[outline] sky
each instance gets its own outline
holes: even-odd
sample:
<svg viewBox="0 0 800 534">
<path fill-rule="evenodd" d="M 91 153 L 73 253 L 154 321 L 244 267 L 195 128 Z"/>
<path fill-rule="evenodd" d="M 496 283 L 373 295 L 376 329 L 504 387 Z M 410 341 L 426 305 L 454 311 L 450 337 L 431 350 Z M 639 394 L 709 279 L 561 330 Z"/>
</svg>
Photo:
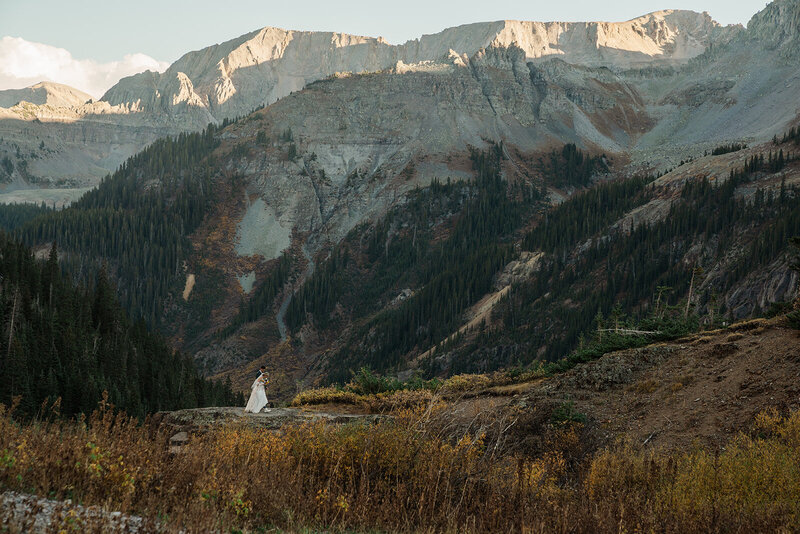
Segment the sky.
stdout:
<svg viewBox="0 0 800 534">
<path fill-rule="evenodd" d="M 461 0 L 457 2 L 430 0 L 404 0 L 398 3 L 375 0 L 223 0 L 138 0 L 134 2 L 83 0 L 0 0 L 0 89 L 20 88 L 45 80 L 68 84 L 97 97 L 122 77 L 146 70 L 162 70 L 186 52 L 228 40 L 265 26 L 302 30 L 332 31 L 386 38 L 390 43 L 397 44 L 453 26 L 474 22 L 508 19 L 548 21 L 623 21 L 660 9 L 688 9 L 708 12 L 721 24 L 746 24 L 750 17 L 766 5 L 765 0 L 624 0 L 609 2 L 590 0 L 531 1 L 527 0 Z"/>
</svg>

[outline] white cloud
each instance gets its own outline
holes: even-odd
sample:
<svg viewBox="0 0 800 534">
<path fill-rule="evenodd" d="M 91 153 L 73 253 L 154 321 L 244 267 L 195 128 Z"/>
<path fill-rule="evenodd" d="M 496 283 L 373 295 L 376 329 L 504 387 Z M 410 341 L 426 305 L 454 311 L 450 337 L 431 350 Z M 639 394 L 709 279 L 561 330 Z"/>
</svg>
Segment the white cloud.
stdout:
<svg viewBox="0 0 800 534">
<path fill-rule="evenodd" d="M 125 55 L 122 60 L 103 63 L 90 59 L 75 60 L 68 50 L 44 44 L 27 41 L 21 38 L 7 36 L 0 39 L 0 89 L 19 89 L 44 81 L 48 81 L 65 84 L 85 92 L 96 98 L 101 96 L 121 78 L 147 70 L 162 71 L 168 67 L 169 63 L 158 61 L 142 53 Z"/>
</svg>

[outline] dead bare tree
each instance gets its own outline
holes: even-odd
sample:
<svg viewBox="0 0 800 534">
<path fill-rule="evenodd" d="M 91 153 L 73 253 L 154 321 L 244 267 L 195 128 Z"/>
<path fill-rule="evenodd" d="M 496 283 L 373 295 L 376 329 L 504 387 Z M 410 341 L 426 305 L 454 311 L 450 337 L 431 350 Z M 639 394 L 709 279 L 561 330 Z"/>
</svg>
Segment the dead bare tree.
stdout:
<svg viewBox="0 0 800 534">
<path fill-rule="evenodd" d="M 687 301 L 685 309 L 684 318 L 688 318 L 689 310 L 693 295 L 695 277 L 699 276 L 703 273 L 703 269 L 700 267 L 696 267 L 692 269 L 692 273 Z"/>
</svg>

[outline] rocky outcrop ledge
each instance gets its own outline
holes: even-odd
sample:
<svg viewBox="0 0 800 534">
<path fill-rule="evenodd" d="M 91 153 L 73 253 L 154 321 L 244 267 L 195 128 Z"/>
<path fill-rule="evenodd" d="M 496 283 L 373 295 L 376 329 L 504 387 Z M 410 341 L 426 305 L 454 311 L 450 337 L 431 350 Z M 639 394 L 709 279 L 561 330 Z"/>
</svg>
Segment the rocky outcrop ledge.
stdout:
<svg viewBox="0 0 800 534">
<path fill-rule="evenodd" d="M 270 430 L 278 430 L 288 425 L 321 422 L 340 424 L 360 422 L 370 424 L 388 416 L 369 414 L 350 414 L 295 408 L 275 408 L 255 414 L 245 413 L 242 407 L 208 407 L 206 408 L 187 409 L 169 412 L 159 412 L 154 415 L 152 421 L 155 425 L 165 425 L 171 430 L 170 449 L 171 453 L 180 453 L 181 449 L 188 441 L 191 434 L 201 434 L 215 427 L 231 424 L 240 424 L 255 428 Z"/>
<path fill-rule="evenodd" d="M 239 423 L 258 428 L 276 430 L 290 424 L 298 424 L 321 421 L 334 424 L 340 424 L 356 422 L 372 423 L 386 416 L 370 414 L 350 414 L 320 411 L 296 408 L 273 408 L 269 411 L 255 414 L 247 413 L 240 407 L 209 407 L 205 408 L 187 409 L 170 412 L 158 412 L 152 420 L 158 424 L 165 424 L 173 427 L 178 431 L 203 431 L 213 427 L 234 423 Z"/>
</svg>

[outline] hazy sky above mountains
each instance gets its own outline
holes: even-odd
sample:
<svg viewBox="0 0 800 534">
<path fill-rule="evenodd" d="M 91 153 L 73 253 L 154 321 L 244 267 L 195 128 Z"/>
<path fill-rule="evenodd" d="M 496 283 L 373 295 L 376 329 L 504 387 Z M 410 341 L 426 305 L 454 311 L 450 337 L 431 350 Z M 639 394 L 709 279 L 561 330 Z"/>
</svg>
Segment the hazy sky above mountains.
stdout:
<svg viewBox="0 0 800 534">
<path fill-rule="evenodd" d="M 299 0 L 292 2 L 268 0 L 235 0 L 231 2 L 200 0 L 141 0 L 131 3 L 78 0 L 0 0 L 0 89 L 24 87 L 45 79 L 71 85 L 98 97 L 120 78 L 146 69 L 161 70 L 184 53 L 230 39 L 265 26 L 275 26 L 288 29 L 332 31 L 371 36 L 382 36 L 394 44 L 465 23 L 506 19 L 549 21 L 624 21 L 659 9 L 686 9 L 709 12 L 721 24 L 747 23 L 752 15 L 767 5 L 764 0 L 627 0 L 609 2 L 590 0 L 562 0 L 558 2 L 533 2 L 522 0 L 461 0 L 457 2 L 439 2 L 427 0 L 407 0 L 395 3 L 361 0 Z"/>
</svg>

